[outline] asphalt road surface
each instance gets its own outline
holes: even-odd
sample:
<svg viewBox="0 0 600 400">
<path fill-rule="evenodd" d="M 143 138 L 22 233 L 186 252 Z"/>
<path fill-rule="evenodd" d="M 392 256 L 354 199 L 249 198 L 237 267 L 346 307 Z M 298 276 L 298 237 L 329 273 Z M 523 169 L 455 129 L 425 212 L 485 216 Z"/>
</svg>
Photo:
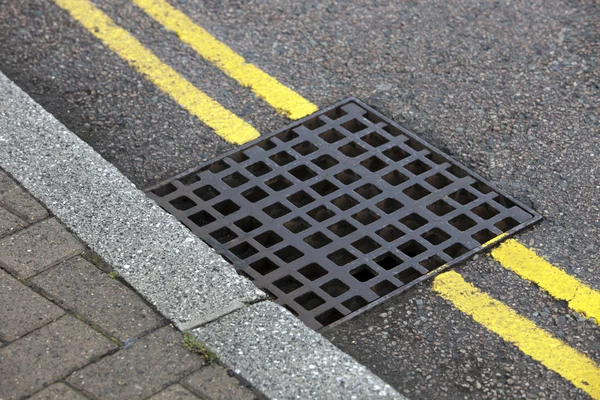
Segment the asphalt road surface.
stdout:
<svg viewBox="0 0 600 400">
<path fill-rule="evenodd" d="M 322 109 L 348 96 L 358 97 L 443 150 L 541 213 L 545 220 L 516 238 L 554 265 L 596 289 L 600 289 L 600 71 L 600 3 L 592 0 L 479 1 L 439 0 L 418 1 L 286 2 L 281 0 L 227 1 L 172 0 L 172 4 L 239 54 Z M 142 189 L 233 148 L 104 45 L 54 2 L 42 0 L 0 1 L 0 69 L 67 126 L 111 162 Z M 513 398 L 542 399 L 589 399 L 586 393 L 452 306 L 425 283 L 325 333 L 332 341 L 412 399 Z M 212 65 L 128 0 L 97 0 L 98 7 L 199 89 L 265 134 L 291 121 Z M 465 279 L 600 365 L 600 327 L 541 289 L 500 266 L 484 253 L 457 268 Z"/>
</svg>

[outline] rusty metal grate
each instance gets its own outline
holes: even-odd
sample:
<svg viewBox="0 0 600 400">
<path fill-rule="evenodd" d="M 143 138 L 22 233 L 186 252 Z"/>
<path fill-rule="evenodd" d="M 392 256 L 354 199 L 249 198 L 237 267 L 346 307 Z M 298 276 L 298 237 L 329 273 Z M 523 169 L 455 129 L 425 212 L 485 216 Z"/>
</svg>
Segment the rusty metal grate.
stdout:
<svg viewBox="0 0 600 400">
<path fill-rule="evenodd" d="M 339 104 L 299 121 L 284 129 L 259 139 L 148 190 L 149 195 L 227 259 L 242 273 L 315 330 L 347 319 L 484 248 L 489 241 L 502 234 L 511 234 L 539 220 L 540 216 L 402 127 L 355 99 L 348 99 Z"/>
</svg>

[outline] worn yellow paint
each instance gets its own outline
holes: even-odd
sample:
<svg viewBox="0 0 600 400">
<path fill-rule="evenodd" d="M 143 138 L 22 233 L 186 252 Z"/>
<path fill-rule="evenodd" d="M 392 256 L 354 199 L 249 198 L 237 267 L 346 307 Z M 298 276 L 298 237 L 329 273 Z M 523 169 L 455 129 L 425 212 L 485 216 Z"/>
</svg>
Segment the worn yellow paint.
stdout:
<svg viewBox="0 0 600 400">
<path fill-rule="evenodd" d="M 171 5 L 165 0 L 133 0 L 134 3 L 167 29 L 177 34 L 180 40 L 192 47 L 196 52 L 209 61 L 243 86 L 248 87 L 259 97 L 263 99 L 281 113 L 295 120 L 313 113 L 319 108 L 315 105 L 298 94 L 252 64 L 246 62 L 244 58 L 214 37 L 204 29 L 196 24 L 186 15 Z"/>
<path fill-rule="evenodd" d="M 56 4 L 70 13 L 72 17 L 80 23 L 90 32 L 99 39 L 109 48 L 116 53 L 161 90 L 169 95 L 184 108 L 214 130 L 220 136 L 232 143 L 241 144 L 258 137 L 259 133 L 249 124 L 242 120 L 198 89 L 169 66 L 164 63 L 129 33 L 117 25 L 104 13 L 87 0 L 54 0 Z"/>
<path fill-rule="evenodd" d="M 505 233 L 503 233 L 486 242 L 482 245 L 482 247 L 486 247 L 494 244 L 505 238 L 508 235 Z"/>
<path fill-rule="evenodd" d="M 511 239 L 502 244 L 491 252 L 492 257 L 507 269 L 514 272 L 523 278 L 533 282 L 557 299 L 566 301 L 571 309 L 581 313 L 590 318 L 594 318 L 596 323 L 600 325 L 600 292 L 594 289 L 541 258 L 534 251 Z"/>
<path fill-rule="evenodd" d="M 475 321 L 514 345 L 524 353 L 543 364 L 547 368 L 554 371 L 569 381 L 575 386 L 586 392 L 595 399 L 600 399 L 600 369 L 595 362 L 582 353 L 564 343 L 499 301 L 492 298 L 464 280 L 462 276 L 456 272 L 452 271 L 442 274 L 435 278 L 432 288 L 445 299 L 451 302 L 456 308 L 472 317 Z"/>
</svg>

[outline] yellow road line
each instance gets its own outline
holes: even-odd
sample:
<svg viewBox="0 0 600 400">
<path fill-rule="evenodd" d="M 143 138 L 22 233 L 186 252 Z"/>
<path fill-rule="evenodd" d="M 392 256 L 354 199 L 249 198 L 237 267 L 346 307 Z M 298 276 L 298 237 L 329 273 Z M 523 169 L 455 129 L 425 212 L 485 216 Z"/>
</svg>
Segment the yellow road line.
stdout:
<svg viewBox="0 0 600 400">
<path fill-rule="evenodd" d="M 592 288 L 544 260 L 533 251 L 520 244 L 516 240 L 512 239 L 505 242 L 491 252 L 492 257 L 507 269 L 514 272 L 523 278 L 533 282 L 557 299 L 567 301 L 569 307 L 574 310 L 594 319 L 600 326 L 600 293 Z"/>
<path fill-rule="evenodd" d="M 54 0 L 56 4 L 70 13 L 72 17 L 80 23 L 91 33 L 98 38 L 109 48 L 116 53 L 161 90 L 169 95 L 184 108 L 214 130 L 220 136 L 229 142 L 241 144 L 258 137 L 259 133 L 250 125 L 226 109 L 194 86 L 170 67 L 164 63 L 128 32 L 114 23 L 107 15 L 97 8 L 89 0 Z"/>
<path fill-rule="evenodd" d="M 554 371 L 588 394 L 595 399 L 600 399 L 600 368 L 584 354 L 572 348 L 538 327 L 534 323 L 518 314 L 513 310 L 499 301 L 492 298 L 464 280 L 461 275 L 453 271 L 442 274 L 435 278 L 432 288 L 445 299 L 451 302 L 459 310 L 469 315 L 477 322 L 516 346 L 524 353 L 543 364 L 547 368 Z"/>
<path fill-rule="evenodd" d="M 201 27 L 197 25 L 187 16 L 164 0 L 133 0 L 134 3 L 167 29 L 177 34 L 182 41 L 192 47 L 196 52 L 209 61 L 243 86 L 251 88 L 254 93 L 272 106 L 279 112 L 293 119 L 298 119 L 317 111 L 318 107 L 307 100 L 255 66 L 246 62 L 244 58 L 223 43 L 219 41 Z"/>
</svg>

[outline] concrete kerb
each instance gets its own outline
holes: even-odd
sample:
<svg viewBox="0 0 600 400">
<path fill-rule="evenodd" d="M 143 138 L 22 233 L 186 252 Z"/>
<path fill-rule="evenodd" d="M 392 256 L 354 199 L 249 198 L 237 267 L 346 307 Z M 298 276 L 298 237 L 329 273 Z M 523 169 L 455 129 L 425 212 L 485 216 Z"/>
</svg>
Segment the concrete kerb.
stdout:
<svg viewBox="0 0 600 400">
<path fill-rule="evenodd" d="M 180 329 L 199 327 L 192 332 L 220 354 L 221 359 L 266 395 L 273 398 L 390 398 L 399 399 L 403 398 L 384 382 L 315 332 L 306 327 L 282 307 L 265 300 L 265 295 L 250 282 L 236 273 L 232 266 L 152 201 L 115 168 L 0 73 L 0 165 L 45 205 L 84 242 L 114 268 L 134 288 Z"/>
</svg>

